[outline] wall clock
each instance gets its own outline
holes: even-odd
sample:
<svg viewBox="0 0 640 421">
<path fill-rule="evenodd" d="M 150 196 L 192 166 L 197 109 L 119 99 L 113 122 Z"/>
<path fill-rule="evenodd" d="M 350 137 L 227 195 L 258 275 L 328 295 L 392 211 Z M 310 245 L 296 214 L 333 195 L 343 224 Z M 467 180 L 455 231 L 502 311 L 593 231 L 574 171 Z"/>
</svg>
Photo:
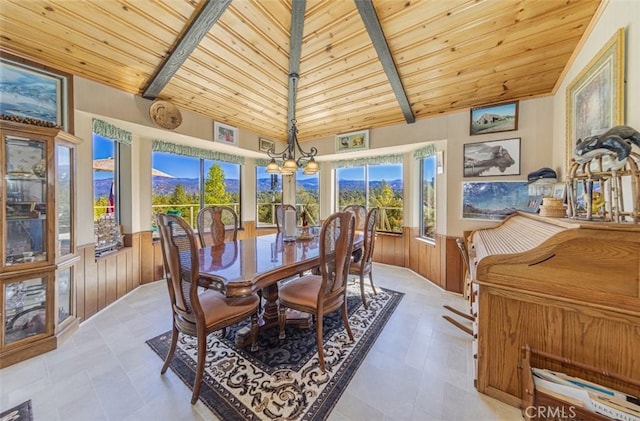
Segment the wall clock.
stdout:
<svg viewBox="0 0 640 421">
<path fill-rule="evenodd" d="M 158 100 L 153 103 L 150 107 L 149 113 L 152 120 L 159 126 L 168 129 L 176 129 L 182 122 L 182 117 L 180 111 L 177 106 L 168 101 Z"/>
</svg>

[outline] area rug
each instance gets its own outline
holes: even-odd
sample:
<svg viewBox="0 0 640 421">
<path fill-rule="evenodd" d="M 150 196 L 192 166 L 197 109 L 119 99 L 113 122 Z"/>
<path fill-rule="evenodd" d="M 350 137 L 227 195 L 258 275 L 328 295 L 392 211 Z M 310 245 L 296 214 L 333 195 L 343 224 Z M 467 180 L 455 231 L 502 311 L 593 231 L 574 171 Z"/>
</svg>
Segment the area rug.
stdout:
<svg viewBox="0 0 640 421">
<path fill-rule="evenodd" d="M 377 288 L 378 294 L 374 296 L 369 289 L 367 301 L 368 309 L 363 306 L 360 297 L 359 285 L 349 287 L 347 304 L 350 326 L 355 339 L 352 343 L 343 327 L 339 310 L 324 317 L 324 346 L 326 373 L 320 371 L 315 338 L 315 325 L 310 329 L 303 329 L 292 326 L 286 328 L 286 340 L 278 340 L 278 329 L 274 328 L 261 333 L 258 344 L 259 350 L 255 352 L 236 348 L 233 341 L 236 331 L 245 327 L 246 322 L 229 328 L 225 338 L 220 338 L 213 334 L 208 337 L 205 372 L 200 398 L 211 411 L 223 420 L 321 420 L 326 419 L 400 301 L 404 294 L 387 289 Z M 185 383 L 190 389 L 194 383 L 197 345 L 195 338 L 180 335 L 177 349 L 170 367 Z M 146 341 L 148 345 L 164 360 L 170 345 L 171 331 Z"/>
<path fill-rule="evenodd" d="M 33 417 L 31 404 L 31 400 L 28 400 L 14 407 L 4 411 L 0 413 L 0 421 L 32 421 Z"/>
</svg>

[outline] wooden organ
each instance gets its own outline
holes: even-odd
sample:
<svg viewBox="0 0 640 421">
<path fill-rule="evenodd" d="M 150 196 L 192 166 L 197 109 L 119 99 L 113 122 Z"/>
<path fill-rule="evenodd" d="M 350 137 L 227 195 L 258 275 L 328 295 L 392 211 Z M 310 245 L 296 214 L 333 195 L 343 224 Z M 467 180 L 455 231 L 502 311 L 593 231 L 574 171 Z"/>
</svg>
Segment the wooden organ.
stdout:
<svg viewBox="0 0 640 421">
<path fill-rule="evenodd" d="M 516 213 L 494 228 L 474 231 L 470 236 L 469 252 L 472 281 L 472 313 L 474 317 L 474 354 L 476 365 L 476 386 L 478 390 L 514 406 L 520 406 L 522 401 L 520 361 L 525 344 L 532 348 L 634 379 L 640 379 L 640 225 L 579 221 L 541 217 L 533 214 Z M 636 386 L 617 385 L 621 389 L 639 396 L 640 392 Z"/>
</svg>

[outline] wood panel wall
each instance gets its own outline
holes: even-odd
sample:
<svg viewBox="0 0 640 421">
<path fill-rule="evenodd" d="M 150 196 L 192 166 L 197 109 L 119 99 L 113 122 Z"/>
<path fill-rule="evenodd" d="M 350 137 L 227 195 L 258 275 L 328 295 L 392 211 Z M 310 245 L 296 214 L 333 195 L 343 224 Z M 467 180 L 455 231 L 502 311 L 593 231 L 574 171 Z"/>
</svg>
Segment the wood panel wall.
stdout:
<svg viewBox="0 0 640 421">
<path fill-rule="evenodd" d="M 142 233 L 124 236 L 125 248 L 95 259 L 95 248 L 94 244 L 79 246 L 78 251 L 81 258 L 76 267 L 76 302 L 77 316 L 81 322 L 87 319 L 136 288 L 141 284 L 141 269 L 144 261 L 141 257 L 142 243 Z"/>
<path fill-rule="evenodd" d="M 140 285 L 150 283 L 164 278 L 163 260 L 159 241 L 153 239 L 151 230 L 124 236 L 125 248 L 119 251 L 97 259 L 94 256 L 94 244 L 79 247 L 81 260 L 78 264 L 76 277 L 77 305 L 78 316 L 81 321 L 87 319 Z M 405 227 L 402 234 L 378 233 L 374 254 L 374 261 L 381 263 L 408 268 L 449 292 L 462 293 L 463 263 L 455 241 L 456 237 L 437 236 L 435 243 L 430 243 L 418 238 L 418 228 Z M 239 231 L 238 238 L 246 238 L 273 233 L 275 229 L 257 229 L 253 221 L 243 222 L 243 230 Z"/>
</svg>

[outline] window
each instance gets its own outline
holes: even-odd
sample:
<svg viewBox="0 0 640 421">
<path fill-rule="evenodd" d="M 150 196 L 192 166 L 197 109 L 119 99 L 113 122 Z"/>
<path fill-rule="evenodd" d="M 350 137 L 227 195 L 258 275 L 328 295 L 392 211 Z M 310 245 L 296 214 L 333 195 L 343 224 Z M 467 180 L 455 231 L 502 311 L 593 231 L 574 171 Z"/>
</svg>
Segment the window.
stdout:
<svg viewBox="0 0 640 421">
<path fill-rule="evenodd" d="M 401 233 L 403 224 L 403 203 L 402 199 L 403 191 L 402 164 L 372 164 L 356 167 L 342 168 L 336 169 L 337 195 L 338 210 L 349 204 L 357 204 L 364 205 L 368 208 L 379 207 L 378 231 Z"/>
<path fill-rule="evenodd" d="M 421 160 L 421 176 L 420 180 L 421 198 L 420 236 L 427 239 L 435 241 L 436 207 L 436 177 L 435 179 L 437 160 L 436 155 L 432 155 Z"/>
<path fill-rule="evenodd" d="M 93 133 L 93 169 L 94 191 L 94 220 L 97 221 L 104 214 L 112 214 L 117 222 L 119 219 L 119 143 L 111 139 Z"/>
<path fill-rule="evenodd" d="M 303 169 L 299 169 L 296 173 L 296 207 L 301 215 L 303 210 L 306 210 L 308 219 L 307 222 L 309 226 L 316 226 L 320 225 L 319 210 L 319 173 L 311 175 L 305 175 Z"/>
<path fill-rule="evenodd" d="M 282 203 L 282 175 L 278 174 L 272 174 L 266 173 L 266 166 L 256 166 L 256 226 L 260 227 L 275 226 L 275 205 Z"/>
<path fill-rule="evenodd" d="M 215 160 L 205 159 L 167 152 L 153 151 L 152 156 L 152 226 L 155 232 L 155 213 L 172 213 L 180 216 L 195 229 L 197 224 L 197 215 L 201 208 L 205 206 L 222 205 L 232 207 L 240 216 L 240 165 Z"/>
</svg>

